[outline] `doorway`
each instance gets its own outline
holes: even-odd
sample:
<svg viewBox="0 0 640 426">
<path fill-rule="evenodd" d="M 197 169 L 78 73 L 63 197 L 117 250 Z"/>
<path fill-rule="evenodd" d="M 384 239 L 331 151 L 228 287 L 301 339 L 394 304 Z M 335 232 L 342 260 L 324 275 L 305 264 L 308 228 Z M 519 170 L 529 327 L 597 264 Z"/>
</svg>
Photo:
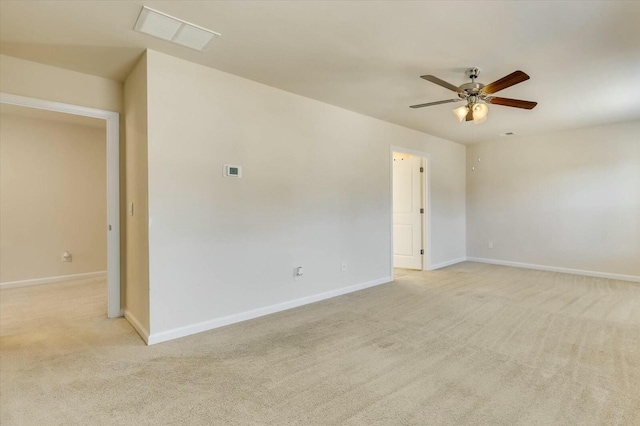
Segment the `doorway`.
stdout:
<svg viewBox="0 0 640 426">
<path fill-rule="evenodd" d="M 391 237 L 392 242 L 391 259 L 392 269 L 396 274 L 400 271 L 413 270 L 429 270 L 429 234 L 428 230 L 429 218 L 429 154 L 392 146 L 391 151 Z"/>
<path fill-rule="evenodd" d="M 122 316 L 120 296 L 120 222 L 119 213 L 120 209 L 119 190 L 119 114 L 114 112 L 26 97 L 10 94 L 0 93 L 0 104 L 10 105 L 69 114 L 75 116 L 90 117 L 105 120 L 106 136 L 106 218 L 105 228 L 107 248 L 107 317 L 113 318 Z M 37 282 L 27 283 L 14 282 L 6 287 L 37 284 Z M 41 283 L 49 282 L 45 280 Z"/>
</svg>

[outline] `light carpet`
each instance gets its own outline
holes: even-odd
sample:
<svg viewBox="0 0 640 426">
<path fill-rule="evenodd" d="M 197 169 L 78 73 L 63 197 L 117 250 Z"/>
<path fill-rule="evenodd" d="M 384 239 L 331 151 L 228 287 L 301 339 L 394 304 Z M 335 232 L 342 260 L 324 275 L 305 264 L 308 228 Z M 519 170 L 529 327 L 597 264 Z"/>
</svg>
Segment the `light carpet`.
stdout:
<svg viewBox="0 0 640 426">
<path fill-rule="evenodd" d="M 467 262 L 432 272 L 406 272 L 393 283 L 147 348 L 125 319 L 106 320 L 106 285 L 104 281 L 74 282 L 0 291 L 0 424 L 11 425 L 640 425 L 640 285 L 628 282 Z"/>
</svg>

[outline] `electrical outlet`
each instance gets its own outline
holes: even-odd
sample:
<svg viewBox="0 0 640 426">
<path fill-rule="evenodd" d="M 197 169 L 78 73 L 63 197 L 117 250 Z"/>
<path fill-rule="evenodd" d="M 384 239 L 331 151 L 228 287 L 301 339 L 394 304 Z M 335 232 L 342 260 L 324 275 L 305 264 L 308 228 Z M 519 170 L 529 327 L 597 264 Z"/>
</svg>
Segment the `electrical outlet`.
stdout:
<svg viewBox="0 0 640 426">
<path fill-rule="evenodd" d="M 342 261 L 341 264 L 341 270 L 344 271 L 342 272 L 347 271 L 348 267 L 347 263 L 345 262 L 347 261 Z"/>
<path fill-rule="evenodd" d="M 489 240 L 488 243 L 487 247 L 490 249 L 493 249 L 493 240 Z"/>
<path fill-rule="evenodd" d="M 72 256 L 70 252 L 66 251 L 62 254 L 62 262 L 72 262 Z"/>
<path fill-rule="evenodd" d="M 299 280 L 303 275 L 303 268 L 301 267 L 295 267 L 293 271 L 294 276 L 294 280 Z"/>
</svg>

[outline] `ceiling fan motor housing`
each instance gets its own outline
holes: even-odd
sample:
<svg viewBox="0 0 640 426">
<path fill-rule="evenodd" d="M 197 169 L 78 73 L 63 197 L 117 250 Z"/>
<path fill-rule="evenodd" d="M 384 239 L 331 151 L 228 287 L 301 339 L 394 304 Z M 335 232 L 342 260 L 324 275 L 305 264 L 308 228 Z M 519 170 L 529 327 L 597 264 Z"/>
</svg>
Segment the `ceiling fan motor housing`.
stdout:
<svg viewBox="0 0 640 426">
<path fill-rule="evenodd" d="M 481 83 L 476 83 L 475 79 L 479 77 L 480 69 L 476 67 L 472 67 L 465 71 L 466 76 L 472 80 L 470 83 L 462 84 L 459 88 L 465 92 L 457 95 L 462 99 L 467 100 L 469 105 L 473 104 L 479 101 L 482 97 L 480 91 L 485 85 Z"/>
<path fill-rule="evenodd" d="M 481 83 L 478 83 L 473 82 L 469 83 L 465 83 L 458 87 L 466 93 L 466 95 L 459 93 L 459 97 L 463 99 L 471 95 L 473 96 L 477 95 L 480 91 L 485 85 Z"/>
</svg>

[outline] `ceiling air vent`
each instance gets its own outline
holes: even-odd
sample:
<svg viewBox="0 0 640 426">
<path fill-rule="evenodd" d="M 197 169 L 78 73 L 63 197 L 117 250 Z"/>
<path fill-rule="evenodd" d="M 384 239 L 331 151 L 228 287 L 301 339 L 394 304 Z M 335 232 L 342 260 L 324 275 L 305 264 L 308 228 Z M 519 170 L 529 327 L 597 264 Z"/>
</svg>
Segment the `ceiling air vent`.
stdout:
<svg viewBox="0 0 640 426">
<path fill-rule="evenodd" d="M 143 6 L 133 30 L 143 33 L 193 49 L 202 51 L 209 43 L 214 38 L 221 35 L 215 32 L 195 25 L 147 7 Z"/>
</svg>

